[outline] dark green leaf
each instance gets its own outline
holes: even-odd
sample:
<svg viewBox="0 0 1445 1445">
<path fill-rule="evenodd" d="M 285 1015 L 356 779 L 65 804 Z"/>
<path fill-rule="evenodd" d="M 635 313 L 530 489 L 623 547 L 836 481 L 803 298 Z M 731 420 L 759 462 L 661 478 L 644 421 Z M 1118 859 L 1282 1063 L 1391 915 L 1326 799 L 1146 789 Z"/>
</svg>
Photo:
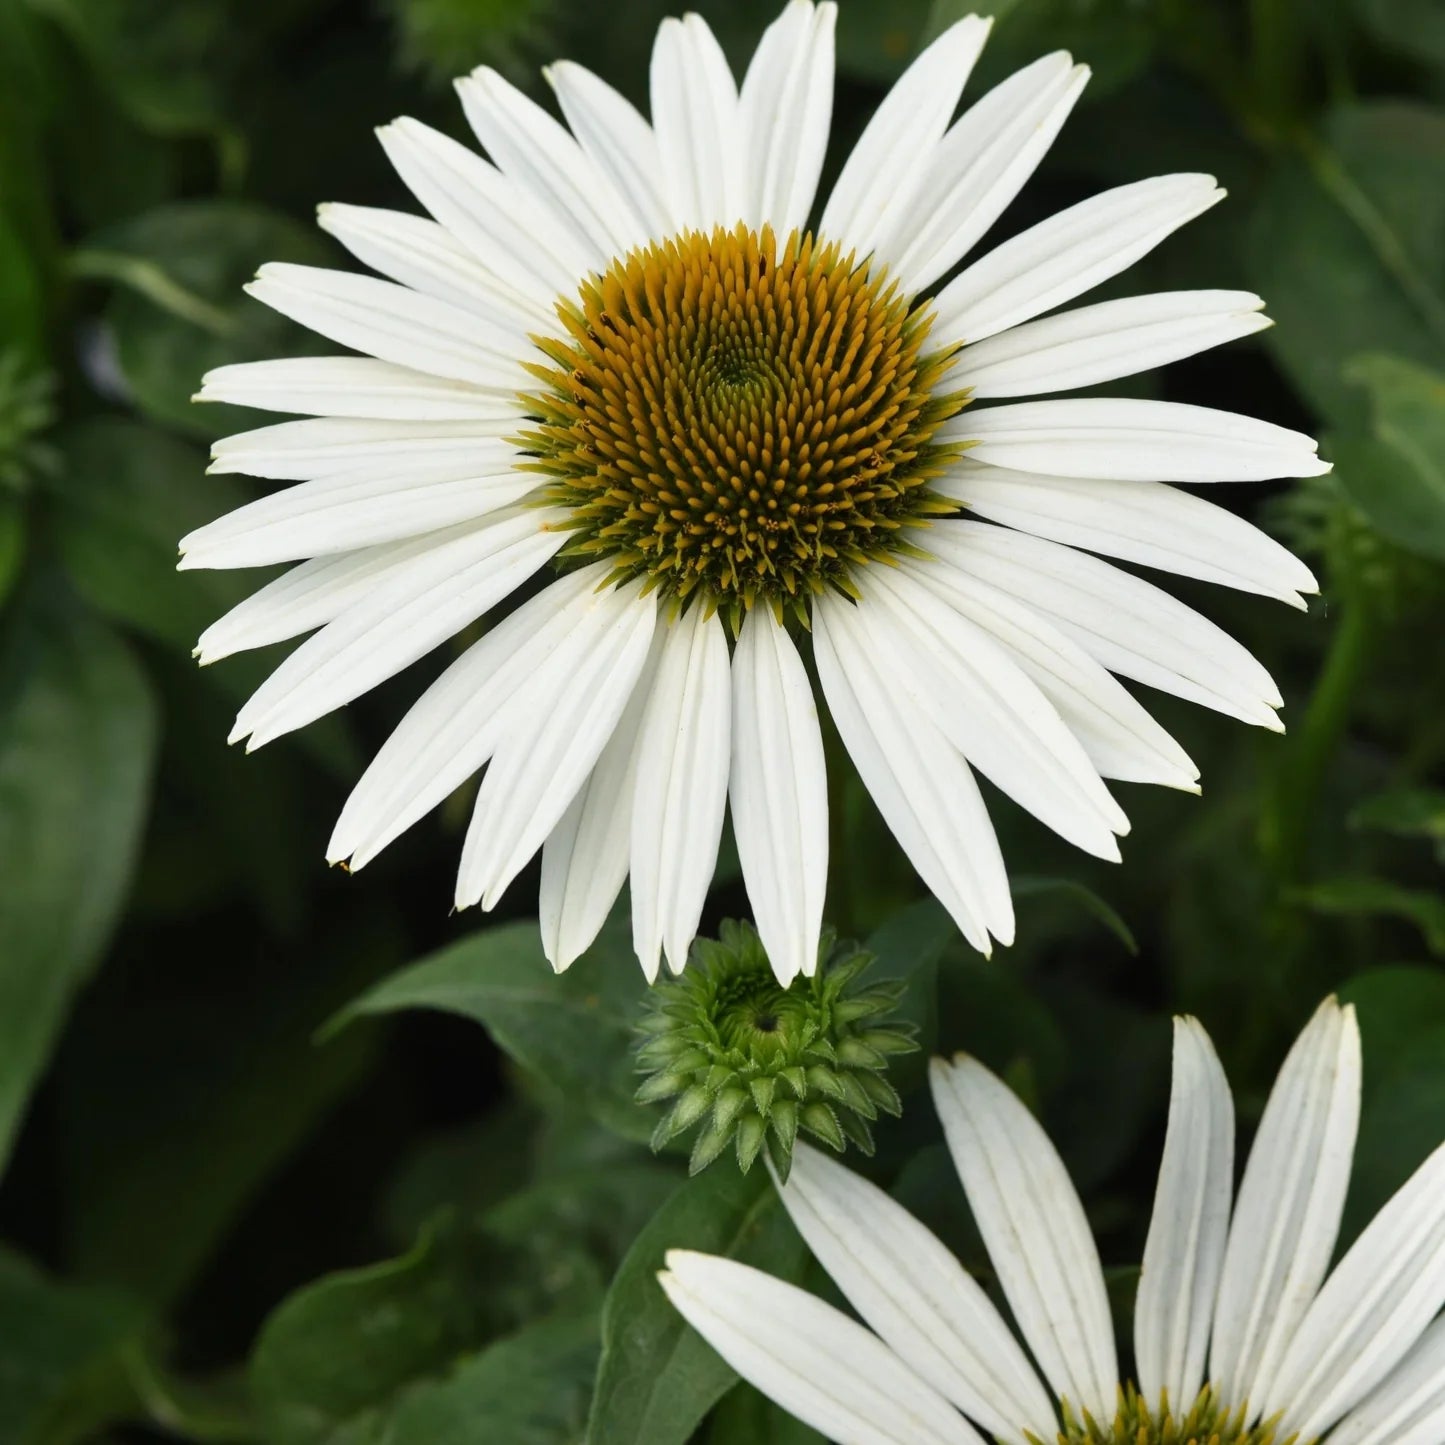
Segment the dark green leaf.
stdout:
<svg viewBox="0 0 1445 1445">
<path fill-rule="evenodd" d="M 936 1050 L 938 1033 L 937 1012 L 938 963 L 946 950 L 959 941 L 958 929 L 941 905 L 929 898 L 901 910 L 878 928 L 863 946 L 876 957 L 866 977 L 869 982 L 890 979 L 904 980 L 906 986 L 896 1012 L 888 1020 L 913 1024 L 918 1030 L 919 1052 L 892 1061 L 887 1077 L 902 1092 L 918 1086 L 926 1075 L 927 1059 Z"/>
<path fill-rule="evenodd" d="M 1336 425 L 1359 431 L 1364 421 L 1363 395 L 1345 378 L 1345 363 L 1367 351 L 1384 352 L 1437 369 L 1445 365 L 1445 192 L 1435 181 L 1445 164 L 1445 114 L 1422 105 L 1384 102 L 1344 107 L 1332 113 L 1306 155 L 1285 162 L 1268 183 L 1256 207 L 1248 240 L 1253 285 L 1266 297 L 1277 324 L 1264 337 L 1305 397 Z"/>
<path fill-rule="evenodd" d="M 1125 921 L 1113 907 L 1087 887 L 1070 879 L 1016 875 L 1011 880 L 1011 892 L 1016 902 L 1027 899 L 1055 897 L 1073 904 L 1101 924 L 1118 939 L 1131 954 L 1138 955 L 1139 949 L 1134 934 Z"/>
<path fill-rule="evenodd" d="M 223 200 L 170 203 L 95 234 L 71 260 L 79 275 L 116 284 L 116 292 L 106 312 L 121 374 L 140 408 L 157 421 L 207 439 L 260 424 L 254 413 L 235 407 L 191 403 L 205 371 L 223 364 L 300 353 L 323 353 L 327 345 L 245 295 L 241 288 L 265 261 L 282 261 L 326 265 L 335 255 L 320 234 L 258 206 Z"/>
<path fill-rule="evenodd" d="M 485 928 L 387 979 L 341 1011 L 336 1026 L 357 1017 L 414 1008 L 436 1009 L 468 1017 L 485 1027 L 499 1046 L 535 1075 L 547 1093 L 584 1107 L 623 1137 L 645 1142 L 654 1123 L 649 1113 L 634 1103 L 633 1032 L 645 985 L 633 955 L 625 922 L 609 924 L 593 947 L 563 975 L 554 975 L 544 956 L 535 920 Z"/>
<path fill-rule="evenodd" d="M 146 813 L 156 739 L 155 711 L 147 683 L 122 643 L 80 609 L 50 597 L 30 596 L 12 613 L 0 656 L 0 856 L 6 860 L 4 885 L 0 892 L 0 1158 L 4 1162 L 30 1092 L 45 1063 L 77 989 L 98 963 L 124 899 Z"/>
<path fill-rule="evenodd" d="M 1388 915 L 1408 920 L 1418 926 L 1432 953 L 1445 955 L 1445 898 L 1439 894 L 1410 888 L 1386 879 L 1360 876 L 1328 879 L 1294 891 L 1290 896 L 1303 906 L 1325 914 L 1340 916 Z"/>
<path fill-rule="evenodd" d="M 1345 371 L 1348 378 L 1363 385 L 1370 397 L 1370 434 L 1345 433 L 1331 438 L 1330 449 L 1342 487 L 1376 530 L 1403 548 L 1437 560 L 1445 560 L 1445 375 L 1382 354 L 1352 360 Z"/>
<path fill-rule="evenodd" d="M 687 1325 L 667 1300 L 656 1278 L 669 1248 L 688 1248 L 738 1259 L 785 1279 L 796 1278 L 807 1256 L 766 1175 L 759 1169 L 746 1176 L 721 1167 L 708 1170 L 682 1185 L 638 1237 L 609 1289 L 602 1322 L 603 1353 L 586 1437 L 589 1445 L 684 1445 L 708 1411 L 738 1377 Z"/>
<path fill-rule="evenodd" d="M 384 1435 L 386 1445 L 576 1445 L 582 1438 L 598 1351 L 596 1318 L 584 1315 L 543 1321 L 495 1343 L 464 1362 L 444 1380 L 417 1387 L 400 1401 Z"/>
<path fill-rule="evenodd" d="M 141 1327 L 143 1311 L 137 1302 L 116 1291 L 68 1285 L 48 1278 L 22 1258 L 0 1248 L 0 1445 L 35 1445 L 57 1439 L 78 1439 L 109 1419 L 131 1413 L 123 1357 Z"/>
<path fill-rule="evenodd" d="M 1402 788 L 1377 795 L 1356 808 L 1350 818 L 1351 825 L 1357 828 L 1374 829 L 1406 836 L 1422 836 L 1445 845 L 1445 790 L 1424 788 Z"/>
<path fill-rule="evenodd" d="M 1368 30 L 1384 44 L 1423 63 L 1445 67 L 1445 10 L 1434 0 L 1354 0 L 1354 9 Z"/>
<path fill-rule="evenodd" d="M 2 607 L 19 579 L 24 554 L 26 533 L 26 518 L 23 504 L 19 497 L 0 493 L 0 607 Z"/>
</svg>

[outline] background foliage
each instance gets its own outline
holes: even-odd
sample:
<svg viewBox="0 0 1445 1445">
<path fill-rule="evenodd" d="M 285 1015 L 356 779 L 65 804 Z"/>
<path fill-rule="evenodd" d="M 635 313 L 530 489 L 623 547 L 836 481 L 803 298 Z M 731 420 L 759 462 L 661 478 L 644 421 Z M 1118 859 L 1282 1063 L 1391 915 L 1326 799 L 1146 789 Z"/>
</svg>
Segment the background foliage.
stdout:
<svg viewBox="0 0 1445 1445">
<path fill-rule="evenodd" d="M 727 1160 L 695 1179 L 644 1147 L 654 1119 L 633 1103 L 629 1031 L 643 985 L 619 929 L 559 981 L 539 956 L 526 878 L 496 920 L 447 916 L 462 799 L 353 881 L 324 869 L 322 847 L 348 783 L 421 682 L 415 675 L 251 759 L 224 748 L 231 712 L 273 659 L 238 659 L 200 673 L 188 656 L 197 633 L 255 580 L 172 570 L 179 535 L 251 494 L 247 483 L 203 476 L 207 440 L 254 423 L 243 413 L 188 402 L 205 367 L 315 347 L 238 289 L 262 260 L 339 261 L 309 220 L 317 200 L 408 204 L 368 132 L 403 111 L 461 131 L 445 78 L 488 60 L 540 95 L 539 61 L 580 57 L 641 100 L 651 33 L 670 0 L 0 0 L 0 1164 L 0 1445 L 168 1439 L 301 1445 L 645 1445 L 799 1445 L 814 1439 L 742 1388 L 664 1306 L 652 1273 L 670 1243 L 733 1252 L 796 1278 L 806 1261 L 760 1170 L 743 1180 Z M 1322 433 L 1337 470 L 1317 483 L 1217 491 L 1310 554 L 1325 591 L 1307 616 L 1255 599 L 1184 590 L 1266 659 L 1288 699 L 1284 739 L 1151 697 L 1204 771 L 1203 799 L 1123 788 L 1134 826 L 1121 869 L 1070 852 L 1004 803 L 996 807 L 1017 879 L 1021 942 L 989 963 L 970 953 L 922 892 L 855 784 L 828 914 L 845 934 L 871 939 L 931 1048 L 968 1047 L 1008 1074 L 1059 1138 L 1113 1263 L 1139 1259 L 1166 1103 L 1168 1012 L 1195 1010 L 1218 1040 L 1250 1123 L 1287 1041 L 1322 993 L 1338 988 L 1360 1005 L 1367 1056 L 1365 1115 L 1346 1238 L 1445 1132 L 1445 652 L 1445 18 L 1431 0 L 980 0 L 999 22 L 971 92 L 1045 50 L 1066 45 L 1096 70 L 1079 112 L 998 236 L 1106 185 L 1164 170 L 1214 170 L 1233 194 L 1116 286 L 1243 286 L 1265 294 L 1278 328 L 1125 389 L 1236 408 Z M 921 40 L 964 6 L 927 0 L 843 0 L 833 163 Z M 913 1060 L 896 1074 L 906 1105 L 868 1167 L 976 1266 L 982 1261 Z M 737 63 L 747 55 L 775 0 L 700 0 Z M 722 870 L 710 920 L 744 908 L 735 870 Z"/>
</svg>

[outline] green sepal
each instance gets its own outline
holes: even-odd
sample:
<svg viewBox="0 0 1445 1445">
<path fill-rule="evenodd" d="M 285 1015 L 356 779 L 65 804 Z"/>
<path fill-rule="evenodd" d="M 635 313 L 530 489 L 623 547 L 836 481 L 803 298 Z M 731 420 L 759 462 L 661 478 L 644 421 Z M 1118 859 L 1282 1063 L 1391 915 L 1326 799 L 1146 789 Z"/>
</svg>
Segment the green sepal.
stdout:
<svg viewBox="0 0 1445 1445">
<path fill-rule="evenodd" d="M 750 1112 L 744 1115 L 738 1122 L 736 1133 L 736 1152 L 740 1169 L 746 1174 L 754 1162 L 767 1136 L 767 1125 L 764 1117 L 759 1114 Z"/>
<path fill-rule="evenodd" d="M 816 1101 L 803 1107 L 799 1116 L 799 1124 L 810 1133 L 822 1140 L 837 1152 L 842 1153 L 846 1147 L 844 1135 L 839 1125 L 837 1114 L 827 1103 Z"/>
</svg>

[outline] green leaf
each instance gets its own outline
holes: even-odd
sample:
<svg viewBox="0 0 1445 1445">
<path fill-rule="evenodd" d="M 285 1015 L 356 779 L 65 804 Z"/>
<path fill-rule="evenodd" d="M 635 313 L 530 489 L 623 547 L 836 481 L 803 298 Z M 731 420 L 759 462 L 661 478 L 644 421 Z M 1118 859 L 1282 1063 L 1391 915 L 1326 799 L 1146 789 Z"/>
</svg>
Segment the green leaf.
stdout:
<svg viewBox="0 0 1445 1445">
<path fill-rule="evenodd" d="M 1440 1142 L 1445 1116 L 1445 971 L 1420 966 L 1398 965 L 1369 970 L 1348 981 L 1339 991 L 1340 1001 L 1356 1006 L 1361 1027 L 1364 1081 L 1359 1138 L 1355 1155 L 1343 1237 L 1346 1242 L 1358 1232 Z"/>
<path fill-rule="evenodd" d="M 435 1009 L 467 1017 L 482 1025 L 505 1052 L 534 1075 L 548 1096 L 580 1106 L 621 1135 L 640 1142 L 648 1140 L 654 1123 L 649 1112 L 635 1105 L 634 1030 L 645 985 L 633 955 L 626 921 L 609 923 L 591 949 L 561 976 L 555 975 L 544 958 L 536 920 L 487 927 L 390 977 L 343 1009 L 331 1025 L 336 1028 L 357 1017 L 414 1008 Z"/>
<path fill-rule="evenodd" d="M 1432 953 L 1445 956 L 1445 895 L 1413 889 L 1384 879 L 1363 876 L 1328 879 L 1291 892 L 1289 896 L 1294 901 L 1317 912 L 1338 916 L 1389 915 L 1410 921 L 1419 928 Z"/>
<path fill-rule="evenodd" d="M 385 1445 L 539 1445 L 575 1445 L 581 1440 L 598 1352 L 596 1319 L 589 1314 L 539 1322 L 489 1346 L 460 1365 L 446 1380 L 417 1387 L 401 1400 L 385 1431 Z"/>
<path fill-rule="evenodd" d="M 280 261 L 327 265 L 335 255 L 323 236 L 287 218 L 252 204 L 223 200 L 196 200 L 163 205 L 93 235 L 71 259 L 72 270 L 79 276 L 115 284 L 116 290 L 104 316 L 115 340 L 116 363 L 138 406 L 153 419 L 196 436 L 210 438 L 260 424 L 251 410 L 191 402 L 205 371 L 224 364 L 292 354 L 322 354 L 327 346 L 241 291 L 263 262 Z"/>
<path fill-rule="evenodd" d="M 1445 844 L 1445 790 L 1411 787 L 1392 790 L 1377 795 L 1358 806 L 1350 816 L 1351 827 L 1377 830 L 1404 836 L 1421 836 L 1431 839 L 1438 845 Z"/>
<path fill-rule="evenodd" d="M 1346 377 L 1363 385 L 1371 398 L 1370 434 L 1344 433 L 1330 437 L 1330 449 L 1342 487 L 1376 530 L 1404 549 L 1445 562 L 1445 375 L 1386 355 L 1370 355 L 1353 360 L 1346 369 Z"/>
<path fill-rule="evenodd" d="M 684 1183 L 640 1234 L 609 1289 L 602 1320 L 603 1351 L 586 1438 L 589 1445 L 684 1445 L 705 1415 L 736 1380 L 736 1375 L 688 1325 L 668 1302 L 656 1278 L 668 1249 L 682 1247 L 738 1259 L 785 1279 L 797 1279 L 807 1255 L 763 1170 L 743 1176 L 731 1169 L 714 1168 Z"/>
<path fill-rule="evenodd" d="M 1365 352 L 1383 352 L 1436 369 L 1445 368 L 1445 190 L 1437 182 L 1445 161 L 1445 112 L 1412 103 L 1375 101 L 1332 111 L 1305 154 L 1285 161 L 1267 183 L 1255 207 L 1247 244 L 1253 286 L 1265 296 L 1277 325 L 1263 335 L 1266 343 L 1310 403 L 1336 425 L 1359 432 L 1364 422 L 1364 397 L 1345 377 L 1346 363 Z"/>
<path fill-rule="evenodd" d="M 116 1291 L 67 1284 L 50 1279 L 21 1257 L 0 1248 L 0 1445 L 30 1445 L 88 1437 L 95 1427 L 132 1412 L 123 1359 L 144 1319 L 139 1303 Z"/>
<path fill-rule="evenodd" d="M 0 493 L 0 608 L 3 606 L 19 579 L 24 556 L 26 535 L 26 518 L 24 506 L 18 497 Z"/>
<path fill-rule="evenodd" d="M 1354 0 L 1354 9 L 1364 26 L 1383 44 L 1424 64 L 1445 67 L 1445 12 L 1436 0 Z"/>
<path fill-rule="evenodd" d="M 869 936 L 864 947 L 876 957 L 865 978 L 870 982 L 893 979 L 905 981 L 905 991 L 888 1022 L 912 1023 L 918 1030 L 919 1052 L 892 1061 L 887 1077 L 902 1093 L 917 1087 L 926 1075 L 928 1057 L 936 1050 L 938 1031 L 938 963 L 946 951 L 960 940 L 956 925 L 936 899 L 925 899 L 896 913 Z"/>
<path fill-rule="evenodd" d="M 0 1148 L 3 1165 L 29 1095 L 46 1063 L 75 993 L 99 962 L 125 897 L 147 809 L 156 741 L 156 713 L 146 681 L 123 644 L 81 609 L 54 598 L 31 595 L 12 612 L 0 652 L 0 856 L 6 860 L 4 885 L 0 892 Z"/>
<path fill-rule="evenodd" d="M 1118 939 L 1130 954 L 1137 956 L 1139 952 L 1137 940 L 1126 922 L 1114 908 L 1090 889 L 1070 879 L 1021 875 L 1015 875 L 1010 882 L 1012 896 L 1016 902 L 1029 899 L 1054 897 L 1072 904 L 1101 924 Z"/>
</svg>

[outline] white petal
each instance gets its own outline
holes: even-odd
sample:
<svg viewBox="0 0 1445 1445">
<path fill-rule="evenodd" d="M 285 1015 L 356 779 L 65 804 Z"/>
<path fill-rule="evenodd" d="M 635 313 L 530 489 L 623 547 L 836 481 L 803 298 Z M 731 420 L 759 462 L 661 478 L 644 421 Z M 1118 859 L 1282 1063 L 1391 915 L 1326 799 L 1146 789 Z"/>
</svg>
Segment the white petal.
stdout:
<svg viewBox="0 0 1445 1445">
<path fill-rule="evenodd" d="M 1445 1304 L 1445 1146 L 1439 1147 L 1380 1211 L 1329 1277 L 1294 1334 L 1274 1381 L 1261 1402 L 1265 1415 L 1283 1410 L 1282 1431 L 1309 1439 L 1321 1435 L 1345 1413 L 1356 1405 L 1400 1363 Z"/>
<path fill-rule="evenodd" d="M 462 853 L 455 898 L 458 909 L 479 903 L 489 911 L 521 869 L 536 853 L 582 787 L 623 713 L 647 656 L 657 613 L 655 601 L 638 599 L 639 584 L 609 588 L 599 595 L 573 644 L 581 651 L 574 664 L 571 655 L 555 657 L 510 707 L 504 731 L 479 791 Z"/>
<path fill-rule="evenodd" d="M 667 628 L 656 627 L 649 654 L 622 715 L 588 779 L 543 845 L 539 904 L 540 926 L 546 956 L 558 973 L 566 970 L 594 941 L 626 880 L 630 862 L 629 845 L 637 771 L 641 763 L 642 724 L 663 648 Z"/>
<path fill-rule="evenodd" d="M 1266 328 L 1273 323 L 1262 313 L 1263 301 L 1250 292 L 1200 290 L 1159 293 L 1100 303 L 1020 325 L 963 349 L 950 375 L 950 382 L 969 386 L 975 398 L 1010 397 L 1069 390 L 1147 371 Z"/>
<path fill-rule="evenodd" d="M 969 762 L 1009 796 L 1075 845 L 1114 861 L 1119 856 L 1114 834 L 1127 832 L 1128 822 L 1078 743 L 1043 694 L 982 629 L 908 574 L 880 566 L 868 574 L 857 621 L 870 631 L 879 656 L 895 656 L 895 675 L 907 695 L 932 714 L 933 720 Z"/>
<path fill-rule="evenodd" d="M 501 282 L 441 224 L 422 217 L 389 210 L 333 203 L 318 207 L 318 223 L 366 265 L 406 287 L 481 316 L 492 329 L 510 337 L 519 355 L 531 353 L 526 336 L 539 328 L 536 310 L 518 300 L 515 292 Z"/>
<path fill-rule="evenodd" d="M 580 621 L 596 604 L 597 588 L 611 570 L 605 562 L 565 575 L 508 615 L 468 649 L 418 699 L 372 761 L 346 802 L 328 845 L 327 859 L 333 863 L 349 859 L 353 870 L 360 868 L 480 769 L 500 742 L 507 705 L 564 645 L 578 634 Z"/>
<path fill-rule="evenodd" d="M 647 241 L 647 232 L 604 172 L 591 165 L 575 139 L 543 109 L 489 67 L 482 67 L 455 83 L 471 127 L 503 173 L 548 210 L 554 226 L 571 230 L 579 244 L 588 248 L 599 266 Z"/>
<path fill-rule="evenodd" d="M 549 512 L 524 507 L 519 514 L 453 529 L 429 549 L 294 651 L 240 710 L 229 742 L 249 737 L 251 749 L 312 721 L 359 696 L 413 662 L 493 606 L 541 566 L 566 541 L 566 531 L 548 529 L 557 519 Z"/>
<path fill-rule="evenodd" d="M 950 1064 L 936 1057 L 929 1068 L 932 1092 L 950 1150 L 990 1258 L 1019 1327 L 1054 1392 L 1076 1410 L 1088 1410 L 1096 1420 L 1112 1419 L 1119 1380 L 1107 1294 L 1098 1254 L 1081 1204 L 1064 1166 L 1039 1123 L 1010 1090 L 977 1060 L 961 1054 Z"/>
<path fill-rule="evenodd" d="M 454 140 L 408 117 L 378 129 L 378 136 L 393 166 L 414 195 L 495 277 L 546 323 L 554 320 L 553 307 L 558 296 L 573 297 L 592 260 L 586 248 L 552 224 L 546 210 L 479 155 Z"/>
<path fill-rule="evenodd" d="M 904 558 L 899 566 L 983 629 L 1036 684 L 1056 710 L 1102 777 L 1153 783 L 1197 792 L 1198 770 L 1181 748 L 1103 666 L 1026 604 L 939 558 L 920 561 Z"/>
<path fill-rule="evenodd" d="M 513 504 L 537 486 L 537 476 L 505 468 L 496 474 L 435 482 L 388 479 L 323 478 L 293 486 L 233 511 L 181 539 L 182 568 L 232 568 L 264 565 L 353 550 L 412 537 L 476 519 Z"/>
<path fill-rule="evenodd" d="M 1283 730 L 1273 710 L 1283 701 L 1265 669 L 1221 629 L 1159 589 L 1100 560 L 1049 541 L 986 524 L 949 521 L 927 529 L 924 544 L 947 561 L 1021 600 L 1111 671 L 1271 730 Z"/>
<path fill-rule="evenodd" d="M 662 162 L 662 174 L 674 226 L 707 230 L 718 225 L 730 226 L 740 219 L 746 185 L 739 133 L 739 106 L 736 84 L 718 42 L 702 17 L 691 13 L 680 19 L 664 18 L 655 38 L 650 70 L 652 120 Z"/>
<path fill-rule="evenodd" d="M 720 618 L 706 617 L 700 604 L 671 624 L 646 711 L 634 799 L 630 845 L 634 949 L 649 979 L 656 977 L 660 953 L 665 953 L 670 969 L 680 973 L 696 932 L 716 861 L 726 803 L 730 738 L 730 671 L 727 642 Z"/>
<path fill-rule="evenodd" d="M 234 653 L 283 641 L 322 626 L 363 600 L 371 590 L 437 544 L 434 537 L 415 537 L 402 543 L 379 546 L 304 562 L 255 592 L 207 628 L 198 641 L 195 654 L 203 666 Z"/>
<path fill-rule="evenodd" d="M 1024 1430 L 1050 1440 L 1059 1428 L 1050 1399 L 995 1306 L 946 1247 L 923 1225 L 875 1185 L 802 1143 L 795 1148 L 789 1181 L 779 1192 L 798 1231 L 850 1304 L 891 1349 L 937 1391 L 998 1438 L 1022 1445 Z"/>
<path fill-rule="evenodd" d="M 1268 596 L 1302 607 L 1301 592 L 1317 592 L 1317 583 L 1307 567 L 1267 534 L 1230 512 L 1187 492 L 1159 482 L 1065 478 L 1004 469 L 966 460 L 934 485 L 938 491 L 963 503 L 972 513 L 1037 536 L 1159 569 Z"/>
<path fill-rule="evenodd" d="M 1445 1316 L 1435 1322 L 1401 1363 L 1330 1435 L 1330 1445 L 1436 1445 L 1445 1435 Z"/>
<path fill-rule="evenodd" d="M 1135 1306 L 1134 1335 L 1139 1386 L 1147 1405 L 1157 1408 L 1165 1391 L 1172 1408 L 1187 1410 L 1203 1386 L 1207 1349 L 1228 1229 L 1233 1176 L 1234 1108 L 1225 1075 L 1207 1033 L 1193 1017 L 1174 1019 L 1173 1077 L 1167 1133 Z"/>
<path fill-rule="evenodd" d="M 1322 1004 L 1289 1053 L 1268 1099 L 1243 1176 L 1230 1230 L 1216 1308 L 1209 1374 L 1227 1401 L 1250 1402 L 1255 1417 L 1272 1394 L 1281 1362 L 1326 1272 L 1335 1243 L 1348 1182 L 1359 1112 L 1360 1042 L 1353 1008 L 1342 1009 L 1332 997 Z"/>
<path fill-rule="evenodd" d="M 963 88 L 990 30 L 991 20 L 969 16 L 950 27 L 916 58 L 885 97 L 847 160 L 826 205 L 819 230 L 822 240 L 840 244 L 844 253 L 855 252 L 860 261 L 873 252 L 891 228 L 892 218 L 919 190 L 931 158 L 948 125 Z M 881 252 L 877 259 L 891 268 L 896 258 Z"/>
<path fill-rule="evenodd" d="M 1316 456 L 1314 439 L 1267 422 L 1229 412 L 1172 402 L 1102 398 L 1079 398 L 972 408 L 945 423 L 938 434 L 942 440 L 970 440 L 969 460 L 1059 476 L 1200 482 L 1258 480 L 1323 474 L 1330 466 Z"/>
<path fill-rule="evenodd" d="M 875 1336 L 823 1301 L 747 1266 L 712 1256 L 672 1249 L 659 1280 L 674 1306 L 735 1371 L 776 1404 L 839 1445 L 983 1445 L 976 1431 Z"/>
<path fill-rule="evenodd" d="M 671 231 L 671 218 L 660 181 L 662 161 L 652 129 L 631 103 L 593 73 L 570 61 L 560 61 L 542 72 L 556 94 L 566 120 L 594 168 L 610 178 L 620 194 L 626 197 L 647 234 L 656 239 Z"/>
<path fill-rule="evenodd" d="M 815 8 L 811 0 L 792 0 L 764 33 L 741 86 L 740 111 L 747 188 L 742 217 L 754 230 L 770 223 L 782 241 L 796 228 L 803 228 L 812 206 L 825 153 L 832 107 L 836 5 L 827 0 Z"/>
<path fill-rule="evenodd" d="M 327 417 L 274 424 L 224 438 L 213 444 L 210 473 L 238 473 L 274 480 L 305 480 L 346 475 L 356 480 L 406 475 L 411 481 L 460 479 L 487 471 L 487 464 L 507 452 L 501 438 L 516 428 L 520 419 L 516 414 L 496 421 L 441 422 L 376 420 Z"/>
<path fill-rule="evenodd" d="M 457 307 L 396 284 L 361 275 L 287 263 L 267 263 L 244 289 L 262 303 L 340 344 L 391 362 L 498 392 L 515 393 L 528 383 L 517 348 L 503 333 Z"/>
<path fill-rule="evenodd" d="M 1037 61 L 1002 82 L 964 113 L 933 152 L 926 174 L 908 204 L 901 207 L 879 250 L 896 260 L 896 269 L 911 291 L 923 290 L 952 268 L 989 229 L 1027 181 L 1057 135 L 1089 77 L 1087 66 L 1073 66 L 1067 52 L 1056 52 Z"/>
<path fill-rule="evenodd" d="M 1014 918 L 1005 869 L 994 831 L 968 764 L 927 715 L 908 707 L 867 634 L 858 627 L 857 608 L 844 600 L 825 597 L 814 606 L 813 623 L 815 661 L 833 721 L 883 819 L 928 888 L 943 903 L 971 945 L 985 955 L 991 951 L 990 934 L 1005 944 L 1012 942 Z"/>
<path fill-rule="evenodd" d="M 369 357 L 319 357 L 272 360 L 223 366 L 207 373 L 195 400 L 228 403 L 267 410 L 327 417 L 445 421 L 477 419 L 504 420 L 515 427 L 518 409 L 515 400 Z"/>
<path fill-rule="evenodd" d="M 823 746 L 814 699 L 806 671 L 790 638 L 765 606 L 750 611 L 741 630 L 733 661 L 733 709 L 730 796 L 735 834 L 749 899 L 761 939 L 780 982 L 786 986 L 800 972 L 809 976 L 816 970 L 827 874 L 828 848 L 828 805 Z"/>
<path fill-rule="evenodd" d="M 1056 215 L 1005 242 L 966 268 L 937 298 L 931 337 L 940 344 L 973 343 L 1059 306 L 1128 267 L 1184 223 L 1211 207 L 1225 196 L 1210 175 L 1179 174 L 1154 178 L 1108 190 Z"/>
</svg>

